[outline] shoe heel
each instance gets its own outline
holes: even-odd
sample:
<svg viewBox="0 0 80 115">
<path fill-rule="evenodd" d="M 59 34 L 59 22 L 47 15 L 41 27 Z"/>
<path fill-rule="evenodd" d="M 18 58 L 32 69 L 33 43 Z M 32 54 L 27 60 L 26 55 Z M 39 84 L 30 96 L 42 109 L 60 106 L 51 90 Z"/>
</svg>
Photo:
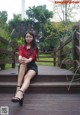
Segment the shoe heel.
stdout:
<svg viewBox="0 0 80 115">
<path fill-rule="evenodd" d="M 23 98 L 19 101 L 19 105 L 22 106 L 23 106 Z"/>
</svg>

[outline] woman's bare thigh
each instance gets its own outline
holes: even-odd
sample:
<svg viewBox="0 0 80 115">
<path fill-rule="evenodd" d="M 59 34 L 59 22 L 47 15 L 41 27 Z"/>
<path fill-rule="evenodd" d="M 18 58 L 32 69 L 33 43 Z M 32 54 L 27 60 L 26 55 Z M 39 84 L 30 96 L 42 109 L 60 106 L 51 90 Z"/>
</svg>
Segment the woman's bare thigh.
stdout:
<svg viewBox="0 0 80 115">
<path fill-rule="evenodd" d="M 25 81 L 26 78 L 30 80 L 36 75 L 36 72 L 33 70 L 27 70 L 29 71 L 25 74 L 24 79 Z"/>
</svg>

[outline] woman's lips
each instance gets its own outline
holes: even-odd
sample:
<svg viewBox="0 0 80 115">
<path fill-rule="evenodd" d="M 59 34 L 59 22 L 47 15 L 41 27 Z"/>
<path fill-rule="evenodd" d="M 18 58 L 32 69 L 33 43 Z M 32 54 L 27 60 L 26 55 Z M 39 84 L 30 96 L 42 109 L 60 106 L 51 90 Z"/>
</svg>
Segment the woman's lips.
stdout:
<svg viewBox="0 0 80 115">
<path fill-rule="evenodd" d="M 26 40 L 29 42 L 30 42 L 30 40 Z"/>
</svg>

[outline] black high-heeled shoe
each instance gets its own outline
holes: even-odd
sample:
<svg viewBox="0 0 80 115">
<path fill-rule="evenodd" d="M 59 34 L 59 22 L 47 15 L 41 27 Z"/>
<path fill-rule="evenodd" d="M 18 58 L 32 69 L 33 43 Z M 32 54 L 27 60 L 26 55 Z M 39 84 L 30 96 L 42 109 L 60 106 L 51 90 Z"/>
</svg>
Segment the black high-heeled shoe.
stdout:
<svg viewBox="0 0 80 115">
<path fill-rule="evenodd" d="M 18 102 L 21 107 L 23 104 L 24 92 L 21 90 L 17 90 L 23 93 L 23 97 L 20 99 L 19 97 L 15 97 L 11 99 L 12 102 L 17 103 Z"/>
</svg>

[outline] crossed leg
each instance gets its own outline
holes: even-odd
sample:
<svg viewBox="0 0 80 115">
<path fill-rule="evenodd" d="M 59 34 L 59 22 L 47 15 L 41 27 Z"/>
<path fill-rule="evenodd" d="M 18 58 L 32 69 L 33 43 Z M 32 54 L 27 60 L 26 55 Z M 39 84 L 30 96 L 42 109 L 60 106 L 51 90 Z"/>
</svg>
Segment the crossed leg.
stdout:
<svg viewBox="0 0 80 115">
<path fill-rule="evenodd" d="M 27 68 L 26 64 L 20 64 L 19 72 L 18 75 L 18 79 L 16 91 L 17 92 L 20 88 L 21 87 L 24 76 L 25 72 Z"/>
<path fill-rule="evenodd" d="M 36 75 L 36 72 L 33 70 L 28 70 L 27 74 L 24 76 L 24 80 L 21 88 L 19 89 L 24 92 L 28 89 L 28 88 L 30 84 L 31 79 Z M 19 91 L 18 91 L 15 96 L 16 97 L 20 98 L 20 100 L 23 96 L 21 92 Z"/>
</svg>

